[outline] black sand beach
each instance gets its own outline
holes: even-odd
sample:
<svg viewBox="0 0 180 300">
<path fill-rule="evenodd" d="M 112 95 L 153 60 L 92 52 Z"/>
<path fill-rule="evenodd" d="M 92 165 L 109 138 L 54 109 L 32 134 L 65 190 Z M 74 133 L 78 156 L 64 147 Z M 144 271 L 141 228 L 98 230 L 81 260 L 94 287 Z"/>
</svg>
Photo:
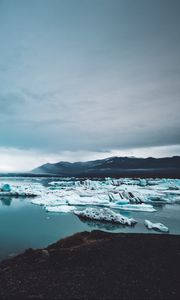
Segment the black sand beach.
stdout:
<svg viewBox="0 0 180 300">
<path fill-rule="evenodd" d="M 14 258 L 1 262 L 0 267 L 0 299 L 180 299 L 180 236 L 171 235 L 141 234 L 113 234 L 100 231 L 92 231 L 79 233 L 65 239 L 61 240 L 45 249 L 40 249 L 36 250 L 30 249 Z"/>
</svg>

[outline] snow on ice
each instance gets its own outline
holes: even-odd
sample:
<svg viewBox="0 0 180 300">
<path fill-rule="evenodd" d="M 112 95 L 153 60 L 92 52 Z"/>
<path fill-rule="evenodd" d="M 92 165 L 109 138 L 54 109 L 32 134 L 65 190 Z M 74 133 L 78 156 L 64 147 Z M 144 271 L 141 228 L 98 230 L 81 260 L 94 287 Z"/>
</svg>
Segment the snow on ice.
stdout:
<svg viewBox="0 0 180 300">
<path fill-rule="evenodd" d="M 85 210 L 81 211 L 75 211 L 74 214 L 82 218 L 87 219 L 98 221 L 108 222 L 113 223 L 132 226 L 138 222 L 133 219 L 134 218 L 129 218 L 125 217 L 118 213 L 116 213 L 108 208 L 99 208 L 101 209 L 93 208 L 86 208 Z"/>
<path fill-rule="evenodd" d="M 5 183 L 0 183 L 0 196 L 32 197 L 30 200 L 32 204 L 41 205 L 49 212 L 67 213 L 81 211 L 82 208 L 91 209 L 92 216 L 101 216 L 100 219 L 107 218 L 107 215 L 113 218 L 118 215 L 113 210 L 120 212 L 131 211 L 140 212 L 155 212 L 158 205 L 171 204 L 180 204 L 180 179 L 140 179 L 122 178 L 118 179 L 110 178 L 101 179 L 97 180 L 68 178 L 57 178 L 51 181 L 48 177 L 45 184 L 37 180 L 33 182 L 26 181 L 23 185 Z M 149 228 L 153 225 L 147 222 L 151 222 L 147 220 L 146 225 Z M 163 228 L 161 225 L 158 230 Z M 89 213 L 86 209 L 85 211 Z"/>
<path fill-rule="evenodd" d="M 146 219 L 144 223 L 145 225 L 148 229 L 153 229 L 158 230 L 163 232 L 167 232 L 169 231 L 168 226 L 167 228 L 164 224 L 160 223 L 152 223 L 151 221 L 147 220 Z"/>
</svg>

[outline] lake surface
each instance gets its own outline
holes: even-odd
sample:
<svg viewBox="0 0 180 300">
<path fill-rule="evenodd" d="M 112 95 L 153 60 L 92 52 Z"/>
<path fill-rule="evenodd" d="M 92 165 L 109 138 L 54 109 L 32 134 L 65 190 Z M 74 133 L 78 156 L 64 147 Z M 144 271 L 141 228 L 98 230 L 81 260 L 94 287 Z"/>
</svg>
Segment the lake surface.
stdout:
<svg viewBox="0 0 180 300">
<path fill-rule="evenodd" d="M 0 260 L 13 256 L 23 251 L 28 248 L 37 248 L 44 247 L 64 237 L 72 235 L 73 233 L 80 232 L 85 230 L 90 231 L 94 229 L 99 229 L 114 232 L 151 233 L 157 233 L 159 232 L 148 230 L 144 225 L 144 220 L 148 219 L 154 222 L 161 222 L 169 228 L 171 234 L 180 234 L 180 204 L 175 204 L 155 205 L 157 212 L 147 212 L 123 211 L 122 214 L 128 217 L 132 217 L 139 222 L 133 227 L 128 227 L 118 226 L 89 221 L 84 222 L 72 213 L 48 213 L 43 206 L 31 204 L 31 198 L 5 197 L 0 197 Z M 40 184 L 45 187 L 55 179 L 50 178 L 46 179 L 40 178 L 1 178 L 0 181 L 6 183 L 21 185 Z M 56 179 L 57 182 L 60 179 Z"/>
</svg>

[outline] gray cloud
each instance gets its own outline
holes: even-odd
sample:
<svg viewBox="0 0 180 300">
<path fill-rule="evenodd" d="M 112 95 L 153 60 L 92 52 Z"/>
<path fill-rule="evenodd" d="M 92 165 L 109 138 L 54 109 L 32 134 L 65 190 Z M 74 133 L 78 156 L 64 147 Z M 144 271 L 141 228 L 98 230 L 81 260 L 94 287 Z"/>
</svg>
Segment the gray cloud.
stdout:
<svg viewBox="0 0 180 300">
<path fill-rule="evenodd" d="M 27 1 L 0 1 L 0 39 L 1 43 L 0 52 L 0 126 L 1 146 L 27 149 L 32 148 L 51 152 L 84 150 L 91 151 L 110 151 L 114 149 L 128 149 L 157 146 L 176 145 L 180 144 L 179 98 L 180 92 L 180 38 L 179 1 L 154 0 L 150 1 L 142 0 L 132 1 L 128 0 L 68 1 Z"/>
</svg>

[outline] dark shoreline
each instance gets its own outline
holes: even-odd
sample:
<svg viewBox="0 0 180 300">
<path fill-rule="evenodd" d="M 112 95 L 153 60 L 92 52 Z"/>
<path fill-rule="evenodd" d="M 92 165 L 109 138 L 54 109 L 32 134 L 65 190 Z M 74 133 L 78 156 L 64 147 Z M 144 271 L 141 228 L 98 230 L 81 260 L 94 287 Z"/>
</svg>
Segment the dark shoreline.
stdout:
<svg viewBox="0 0 180 300">
<path fill-rule="evenodd" d="M 13 258 L 0 263 L 0 299 L 144 299 L 180 299 L 180 236 L 172 235 L 140 234 L 128 234 L 110 233 L 99 231 L 79 233 L 55 243 L 44 249 L 28 249 L 23 253 Z"/>
</svg>

